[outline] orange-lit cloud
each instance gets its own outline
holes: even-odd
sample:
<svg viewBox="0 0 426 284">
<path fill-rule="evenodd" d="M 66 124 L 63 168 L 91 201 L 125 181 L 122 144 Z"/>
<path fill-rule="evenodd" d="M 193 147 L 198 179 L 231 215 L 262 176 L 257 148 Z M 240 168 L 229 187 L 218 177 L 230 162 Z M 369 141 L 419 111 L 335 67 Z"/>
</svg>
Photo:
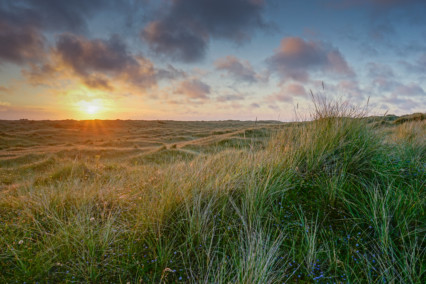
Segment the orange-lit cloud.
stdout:
<svg viewBox="0 0 426 284">
<path fill-rule="evenodd" d="M 279 48 L 275 50 L 275 54 L 267 59 L 267 62 L 272 72 L 275 72 L 280 75 L 282 80 L 285 81 L 289 79 L 305 82 L 309 80 L 311 72 L 319 71 L 347 76 L 354 76 L 355 74 L 341 54 L 339 50 L 328 44 L 321 41 L 306 41 L 301 38 L 295 37 L 289 37 L 282 40 Z"/>
<path fill-rule="evenodd" d="M 42 64 L 31 64 L 30 67 L 21 71 L 31 84 L 38 85 L 46 85 L 55 88 L 67 81 L 74 80 L 82 84 L 88 88 L 106 91 L 113 91 L 118 86 L 120 90 L 127 89 L 135 90 L 139 93 L 156 86 L 157 82 L 158 72 L 150 60 L 141 56 L 130 53 L 125 45 L 118 36 L 112 36 L 109 40 L 95 39 L 88 39 L 84 37 L 71 34 L 63 34 L 58 37 L 55 47 L 50 50 L 49 61 Z M 165 76 L 173 77 L 178 70 L 169 68 L 162 71 L 161 76 Z"/>
<path fill-rule="evenodd" d="M 110 78 L 128 83 L 138 88 L 145 89 L 155 85 L 156 84 L 155 71 L 154 67 L 151 61 L 141 56 L 135 56 L 128 51 L 126 46 L 118 36 L 113 36 L 107 40 L 96 39 L 90 40 L 83 37 L 70 34 L 59 35 L 54 52 L 59 61 L 62 65 L 73 71 L 73 73 L 81 79 L 83 83 L 89 87 L 97 87 L 111 89 L 111 85 L 108 81 Z"/>
</svg>

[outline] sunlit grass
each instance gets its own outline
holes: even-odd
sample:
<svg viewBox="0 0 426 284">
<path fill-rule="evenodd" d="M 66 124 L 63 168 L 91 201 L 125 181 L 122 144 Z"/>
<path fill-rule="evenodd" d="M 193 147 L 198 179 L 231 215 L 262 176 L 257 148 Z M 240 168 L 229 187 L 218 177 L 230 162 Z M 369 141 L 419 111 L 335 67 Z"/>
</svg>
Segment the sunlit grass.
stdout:
<svg viewBox="0 0 426 284">
<path fill-rule="evenodd" d="M 190 134 L 201 138 L 191 141 L 184 126 L 179 134 L 168 134 L 163 122 L 150 133 L 137 133 L 147 137 L 144 143 L 120 133 L 120 140 L 111 140 L 108 122 L 102 123 L 102 132 L 82 124 L 80 130 L 98 132 L 96 139 L 83 136 L 71 149 L 56 145 L 51 153 L 23 155 L 19 158 L 1 160 L 0 223 L 0 282 L 33 282 L 156 283 L 160 282 L 221 283 L 276 283 L 289 282 L 312 283 L 421 283 L 424 278 L 425 242 L 424 204 L 425 198 L 425 121 L 411 121 L 377 127 L 363 117 L 364 113 L 344 105 L 318 100 L 311 122 L 281 125 L 279 132 L 254 129 Z M 165 143 L 149 138 L 162 133 L 171 143 Z M 98 150 L 112 145 L 118 149 Z"/>
</svg>

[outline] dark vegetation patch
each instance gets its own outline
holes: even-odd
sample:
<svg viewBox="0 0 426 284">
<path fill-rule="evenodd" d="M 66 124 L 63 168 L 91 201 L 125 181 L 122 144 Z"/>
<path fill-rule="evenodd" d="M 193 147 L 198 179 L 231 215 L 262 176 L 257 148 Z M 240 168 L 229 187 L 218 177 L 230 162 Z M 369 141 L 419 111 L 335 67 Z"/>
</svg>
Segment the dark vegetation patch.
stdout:
<svg viewBox="0 0 426 284">
<path fill-rule="evenodd" d="M 407 115 L 406 115 L 399 117 L 395 120 L 394 121 L 395 124 L 401 124 L 406 122 L 415 121 L 421 121 L 425 119 L 426 117 L 426 115 L 423 113 L 413 113 L 415 114 Z"/>
<path fill-rule="evenodd" d="M 130 163 L 136 165 L 141 165 L 154 163 L 155 164 L 167 164 L 176 162 L 181 161 L 188 161 L 192 159 L 198 155 L 193 152 L 180 149 L 168 149 L 165 147 L 153 152 L 144 154 L 134 157 L 129 160 Z"/>
</svg>

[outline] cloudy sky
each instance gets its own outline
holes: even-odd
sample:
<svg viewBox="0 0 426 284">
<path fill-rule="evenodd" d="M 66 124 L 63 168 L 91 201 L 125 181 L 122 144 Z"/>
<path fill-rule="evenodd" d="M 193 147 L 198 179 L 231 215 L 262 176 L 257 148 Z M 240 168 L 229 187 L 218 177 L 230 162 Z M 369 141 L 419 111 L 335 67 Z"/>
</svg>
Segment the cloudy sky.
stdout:
<svg viewBox="0 0 426 284">
<path fill-rule="evenodd" d="M 372 114 L 425 112 L 426 102 L 426 0 L 127 0 L 0 0 L 0 119 L 92 119 L 173 119 L 177 120 L 268 119 L 293 120 L 296 112 L 303 115 L 309 107 L 310 90 L 348 101 L 355 105 L 364 106 L 369 98 L 369 107 Z"/>
</svg>

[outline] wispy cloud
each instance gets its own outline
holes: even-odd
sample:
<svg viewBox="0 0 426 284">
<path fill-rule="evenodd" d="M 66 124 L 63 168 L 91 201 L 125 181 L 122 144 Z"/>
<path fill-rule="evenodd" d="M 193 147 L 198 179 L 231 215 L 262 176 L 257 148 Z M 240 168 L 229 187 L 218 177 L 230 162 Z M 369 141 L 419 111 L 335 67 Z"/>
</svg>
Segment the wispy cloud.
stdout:
<svg viewBox="0 0 426 284">
<path fill-rule="evenodd" d="M 186 96 L 191 99 L 207 99 L 209 94 L 210 94 L 211 88 L 209 85 L 203 82 L 198 79 L 187 79 L 189 80 L 181 81 L 175 92 L 179 94 L 182 94 Z"/>
<path fill-rule="evenodd" d="M 280 91 L 266 97 L 265 101 L 269 103 L 278 103 L 282 102 L 287 103 L 293 103 L 293 99 L 296 97 L 301 98 L 306 98 L 307 96 L 307 90 L 301 85 L 296 83 L 293 83 L 282 86 Z"/>
<path fill-rule="evenodd" d="M 252 66 L 249 61 L 241 60 L 234 56 L 225 56 L 227 57 L 217 59 L 214 64 L 217 70 L 226 71 L 227 75 L 231 76 L 236 80 L 245 82 L 254 83 L 266 82 L 268 79 L 268 74 L 263 75 L 259 73 L 255 72 Z"/>
</svg>

